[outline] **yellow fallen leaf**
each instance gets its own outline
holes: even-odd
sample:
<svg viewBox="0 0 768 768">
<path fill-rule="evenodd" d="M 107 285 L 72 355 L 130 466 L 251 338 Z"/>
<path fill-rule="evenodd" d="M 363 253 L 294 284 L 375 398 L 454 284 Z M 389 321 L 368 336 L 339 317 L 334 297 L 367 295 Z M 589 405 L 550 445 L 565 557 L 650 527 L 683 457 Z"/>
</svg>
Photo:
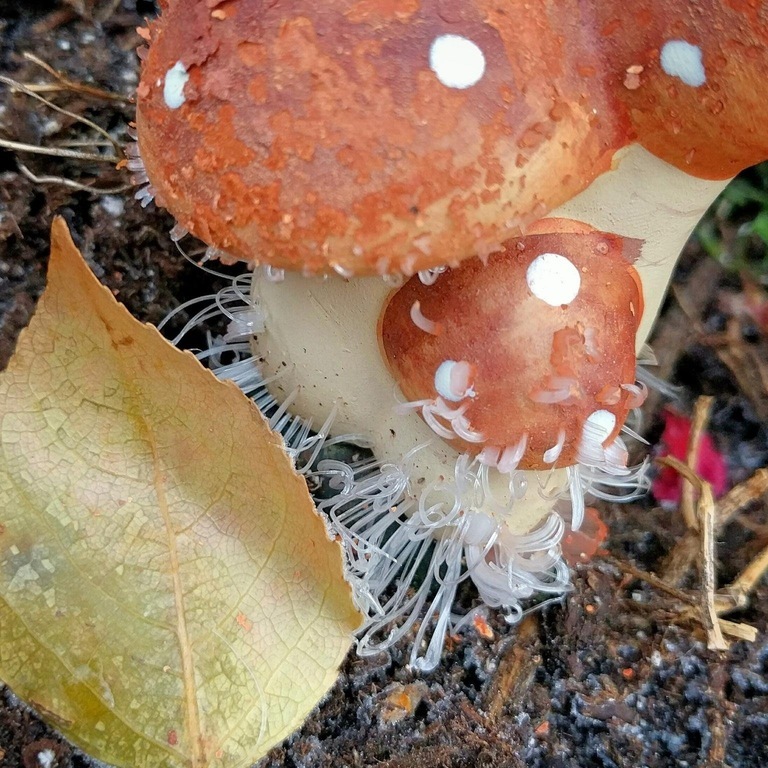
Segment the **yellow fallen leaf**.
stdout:
<svg viewBox="0 0 768 768">
<path fill-rule="evenodd" d="M 6 372 L 0 378 L 0 678 L 81 747 L 99 759 L 122 766 L 247 766 L 296 728 L 332 684 L 360 620 L 343 577 L 339 546 L 329 541 L 301 478 L 293 471 L 279 437 L 270 431 L 260 414 L 234 386 L 219 382 L 190 355 L 173 349 L 153 328 L 137 323 L 94 278 L 75 247 L 61 218 L 54 222 L 48 286 Z"/>
</svg>

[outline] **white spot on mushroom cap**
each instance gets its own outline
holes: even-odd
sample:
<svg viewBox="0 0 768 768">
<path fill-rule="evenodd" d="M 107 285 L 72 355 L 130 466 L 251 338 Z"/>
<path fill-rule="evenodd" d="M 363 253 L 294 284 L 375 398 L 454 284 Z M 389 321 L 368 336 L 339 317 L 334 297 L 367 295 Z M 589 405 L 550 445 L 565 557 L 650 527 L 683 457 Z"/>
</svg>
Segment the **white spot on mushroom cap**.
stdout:
<svg viewBox="0 0 768 768">
<path fill-rule="evenodd" d="M 660 63 L 663 70 L 667 75 L 678 78 L 687 85 L 693 87 L 700 87 L 706 83 L 706 74 L 703 62 L 703 57 L 701 48 L 684 40 L 670 40 L 665 43 L 660 52 Z"/>
<path fill-rule="evenodd" d="M 577 455 L 578 461 L 590 465 L 600 465 L 605 461 L 606 453 L 603 443 L 614 430 L 616 425 L 616 416 L 608 410 L 602 409 L 593 412 L 588 416 L 584 423 Z"/>
<path fill-rule="evenodd" d="M 611 412 L 602 408 L 590 414 L 585 421 L 583 430 L 591 432 L 592 439 L 598 439 L 601 443 L 612 433 L 616 425 L 616 416 Z"/>
<path fill-rule="evenodd" d="M 440 82 L 448 88 L 465 89 L 477 84 L 484 75 L 486 66 L 485 57 L 482 51 L 477 44 L 466 38 L 455 34 L 447 34 L 437 37 L 431 44 L 429 55 L 430 66 Z"/>
<path fill-rule="evenodd" d="M 549 305 L 557 307 L 568 304 L 577 297 L 580 289 L 581 279 L 580 273 L 574 264 L 566 257 L 555 253 L 545 253 L 536 257 L 527 268 L 526 275 L 526 280 L 528 287 L 532 294 Z"/>
<path fill-rule="evenodd" d="M 470 379 L 471 373 L 471 367 L 469 363 L 461 361 L 446 360 L 439 365 L 435 373 L 434 381 L 436 392 L 447 401 L 456 402 L 475 395 Z"/>
<path fill-rule="evenodd" d="M 435 388 L 439 395 L 454 402 L 455 400 L 451 390 L 451 370 L 456 361 L 447 360 L 439 365 L 435 373 L 434 380 Z"/>
<path fill-rule="evenodd" d="M 164 81 L 163 94 L 166 105 L 171 109 L 176 109 L 180 107 L 185 103 L 184 88 L 189 78 L 189 74 L 181 61 L 177 61 L 166 73 Z"/>
</svg>

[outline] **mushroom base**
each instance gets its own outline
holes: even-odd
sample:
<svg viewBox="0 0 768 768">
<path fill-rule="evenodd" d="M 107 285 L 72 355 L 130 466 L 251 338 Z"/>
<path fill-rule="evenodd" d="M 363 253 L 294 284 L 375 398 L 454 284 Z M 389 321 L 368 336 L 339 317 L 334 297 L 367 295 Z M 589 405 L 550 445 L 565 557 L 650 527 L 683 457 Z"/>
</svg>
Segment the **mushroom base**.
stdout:
<svg viewBox="0 0 768 768">
<path fill-rule="evenodd" d="M 568 588 L 568 572 L 559 545 L 566 530 L 579 528 L 583 515 L 585 494 L 626 499 L 644 489 L 644 468 L 607 470 L 584 465 L 528 472 L 514 467 L 503 473 L 443 442 L 417 414 L 399 408 L 397 389 L 382 357 L 377 334 L 377 318 L 392 287 L 373 277 L 348 283 L 337 279 L 308 279 L 289 274 L 279 283 L 255 276 L 252 297 L 264 319 L 264 331 L 257 334 L 253 348 L 270 394 L 305 419 L 324 424 L 333 415 L 333 433 L 370 446 L 376 460 L 359 466 L 320 460 L 309 473 L 331 479 L 339 493 L 321 505 L 329 514 L 331 531 L 342 538 L 347 558 L 347 572 L 359 606 L 368 616 L 358 643 L 361 654 L 373 653 L 388 647 L 418 622 L 418 635 L 411 654 L 411 664 L 424 671 L 436 665 L 446 633 L 467 619 L 452 614 L 458 584 L 470 578 L 485 605 L 501 608 L 511 623 L 522 617 L 525 601 L 537 595 L 562 595 Z"/>
</svg>

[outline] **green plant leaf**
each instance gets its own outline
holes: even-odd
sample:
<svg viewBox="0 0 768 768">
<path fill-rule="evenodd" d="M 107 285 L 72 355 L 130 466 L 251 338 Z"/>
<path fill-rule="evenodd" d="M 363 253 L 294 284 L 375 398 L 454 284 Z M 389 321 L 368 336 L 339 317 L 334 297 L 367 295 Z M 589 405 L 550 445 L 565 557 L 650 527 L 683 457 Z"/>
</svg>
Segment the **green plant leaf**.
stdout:
<svg viewBox="0 0 768 768">
<path fill-rule="evenodd" d="M 752 224 L 752 231 L 768 246 L 768 210 L 762 210 L 755 218 Z"/>
<path fill-rule="evenodd" d="M 754 186 L 754 185 L 742 178 L 735 178 L 723 192 L 722 197 L 735 206 L 743 206 L 751 202 L 758 203 L 762 205 L 768 205 L 768 193 Z"/>
<path fill-rule="evenodd" d="M 190 355 L 176 350 L 152 328 L 136 322 L 91 275 L 61 219 L 53 225 L 48 287 L 0 385 L 0 677 L 72 740 L 99 759 L 123 766 L 247 766 L 296 728 L 332 684 L 360 618 L 352 604 L 338 545 L 329 541 L 301 478 L 295 473 L 281 443 L 249 401 L 231 384 L 220 383 Z"/>
</svg>

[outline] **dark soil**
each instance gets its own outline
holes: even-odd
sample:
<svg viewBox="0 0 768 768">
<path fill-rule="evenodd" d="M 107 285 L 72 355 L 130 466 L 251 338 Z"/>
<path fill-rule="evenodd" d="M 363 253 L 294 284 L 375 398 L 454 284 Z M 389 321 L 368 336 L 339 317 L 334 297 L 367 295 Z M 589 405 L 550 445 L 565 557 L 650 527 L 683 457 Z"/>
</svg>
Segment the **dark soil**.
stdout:
<svg viewBox="0 0 768 768">
<path fill-rule="evenodd" d="M 682 617 L 683 604 L 674 596 L 628 573 L 625 563 L 646 571 L 662 572 L 666 556 L 685 530 L 679 512 L 662 510 L 649 499 L 632 505 L 599 505 L 601 517 L 609 526 L 608 554 L 576 568 L 572 595 L 511 628 L 491 616 L 494 639 L 489 641 L 472 632 L 452 639 L 440 669 L 420 679 L 405 669 L 405 647 L 372 662 L 350 656 L 331 695 L 291 740 L 271 752 L 263 766 L 306 768 L 313 766 L 528 766 L 535 768 L 664 768 L 690 766 L 753 768 L 768 765 L 768 590 L 763 579 L 745 610 L 728 618 L 757 627 L 757 642 L 735 641 L 728 652 L 708 651 L 700 623 Z M 6 363 L 20 329 L 27 323 L 44 284 L 50 223 L 54 214 L 63 214 L 96 274 L 138 318 L 155 323 L 180 302 L 217 289 L 216 281 L 181 257 L 167 235 L 173 223 L 161 210 L 140 208 L 127 190 L 104 196 L 51 183 L 35 183 L 20 173 L 19 159 L 36 175 L 58 176 L 103 188 L 124 184 L 127 178 L 109 166 L 0 150 L 0 366 Z M 721 297 L 738 295 L 742 285 L 690 245 L 676 280 L 676 299 L 670 299 L 656 331 L 661 373 L 681 384 L 679 407 L 684 413 L 701 393 L 715 395 L 710 431 L 728 461 L 731 484 L 737 484 L 768 464 L 767 397 L 760 374 L 768 362 L 764 332 L 747 319 L 732 319 Z M 94 0 L 0 2 L 0 73 L 25 83 L 51 82 L 51 76 L 21 55 L 31 51 L 73 80 L 129 97 L 137 82 L 136 26 L 155 11 L 153 2 Z M 53 749 L 57 768 L 92 764 L 4 689 L 0 688 L 0 768 L 37 767 L 40 751 Z M 73 121 L 3 87 L 0 91 L 0 138 L 46 145 L 85 134 Z M 717 541 L 719 579 L 727 585 L 768 542 L 768 511 L 760 497 L 723 530 Z M 123 143 L 132 109 L 130 103 L 65 92 L 51 96 L 70 110 L 94 119 Z M 646 408 L 646 433 L 652 442 L 660 436 L 662 398 L 654 394 Z M 697 576 L 691 570 L 680 586 L 696 596 Z"/>
</svg>

